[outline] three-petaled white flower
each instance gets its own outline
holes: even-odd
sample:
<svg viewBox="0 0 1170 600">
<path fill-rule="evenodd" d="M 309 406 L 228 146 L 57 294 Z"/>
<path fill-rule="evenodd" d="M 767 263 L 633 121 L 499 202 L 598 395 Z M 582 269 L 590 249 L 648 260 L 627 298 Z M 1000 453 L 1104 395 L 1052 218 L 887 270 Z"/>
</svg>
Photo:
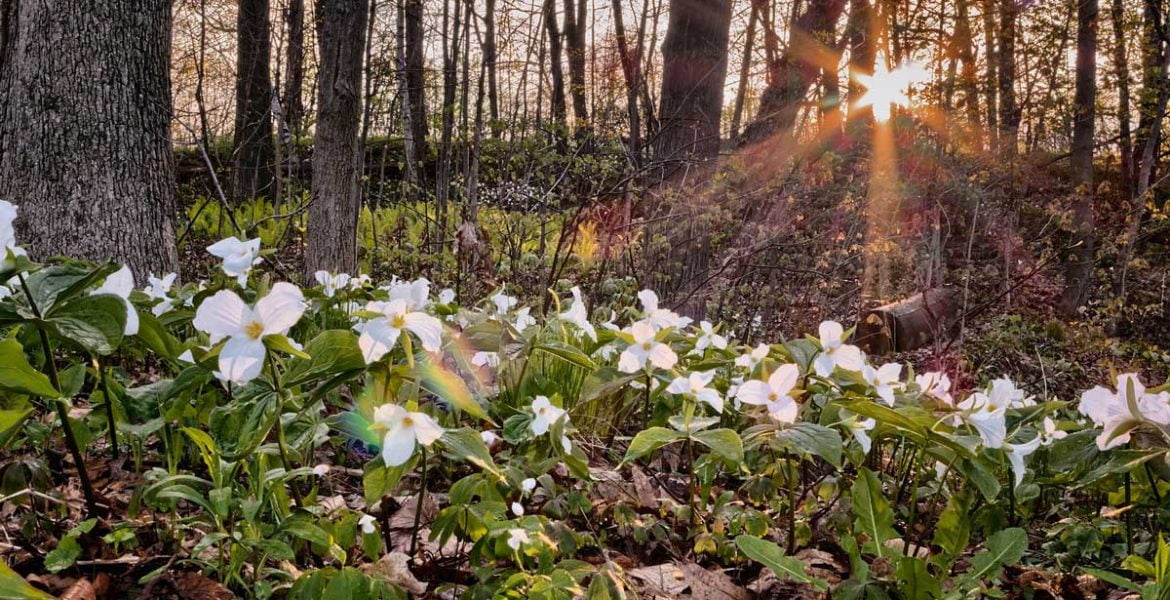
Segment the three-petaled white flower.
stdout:
<svg viewBox="0 0 1170 600">
<path fill-rule="evenodd" d="M 236 384 L 244 384 L 258 376 L 263 368 L 266 353 L 263 338 L 269 335 L 285 335 L 300 319 L 305 309 L 304 299 L 300 289 L 289 283 L 281 282 L 274 285 L 268 295 L 258 301 L 254 307 L 250 307 L 232 291 L 222 290 L 202 302 L 197 309 L 193 324 L 196 329 L 208 334 L 212 344 L 228 339 L 219 355 L 219 377 Z"/>
<path fill-rule="evenodd" d="M 718 414 L 723 412 L 723 398 L 720 393 L 709 385 L 715 374 L 712 370 L 707 372 L 692 372 L 688 377 L 677 377 L 669 385 L 665 391 L 677 395 L 688 395 L 711 406 Z"/>
<path fill-rule="evenodd" d="M 1040 434 L 1041 440 L 1041 444 L 1045 446 L 1051 445 L 1054 441 L 1066 438 L 1068 433 L 1058 428 L 1055 422 L 1051 418 L 1046 416 L 1042 422 L 1043 429 Z"/>
<path fill-rule="evenodd" d="M 501 290 L 490 297 L 490 299 L 495 306 L 497 316 L 508 313 L 518 302 L 517 298 L 505 294 L 503 287 Z"/>
<path fill-rule="evenodd" d="M 569 309 L 559 314 L 558 319 L 571 323 L 587 334 L 591 340 L 597 341 L 597 334 L 595 328 L 589 320 L 588 312 L 579 287 L 575 286 L 570 290 L 574 299 L 570 305 Z"/>
<path fill-rule="evenodd" d="M 527 532 L 525 530 L 518 528 L 513 528 L 509 530 L 509 536 L 506 543 L 512 550 L 517 551 L 525 544 L 529 543 L 530 539 Z"/>
<path fill-rule="evenodd" d="M 723 336 L 715 332 L 714 327 L 709 321 L 704 320 L 699 323 L 700 334 L 695 341 L 693 353 L 700 354 L 709 347 L 713 347 L 720 350 L 726 349 L 728 345 L 727 339 Z"/>
<path fill-rule="evenodd" d="M 749 352 L 743 354 L 737 357 L 734 362 L 735 366 L 746 370 L 750 372 L 764 360 L 770 351 L 770 346 L 764 343 L 760 343 Z"/>
<path fill-rule="evenodd" d="M 514 324 L 517 331 L 522 332 L 528 328 L 536 324 L 536 319 L 530 315 L 531 307 L 524 307 L 516 311 Z"/>
<path fill-rule="evenodd" d="M 398 466 L 406 462 L 414 453 L 417 443 L 428 447 L 443 435 L 444 429 L 427 414 L 420 412 L 409 412 L 398 404 L 389 403 L 376 407 L 374 414 L 374 424 L 385 431 L 382 444 L 381 455 L 386 466 L 391 467 Z"/>
<path fill-rule="evenodd" d="M 439 292 L 438 297 L 438 301 L 442 304 L 450 304 L 454 301 L 456 297 L 456 293 L 453 289 L 449 288 L 445 288 Z"/>
<path fill-rule="evenodd" d="M 1101 386 L 1097 386 L 1082 393 L 1078 410 L 1103 430 L 1096 441 L 1102 451 L 1129 443 L 1131 430 L 1145 422 L 1164 427 L 1170 425 L 1170 393 L 1164 392 L 1155 394 L 1148 393 L 1136 373 L 1117 375 L 1116 392 Z"/>
<path fill-rule="evenodd" d="M 90 295 L 109 294 L 119 297 L 124 302 L 126 313 L 126 319 L 124 327 L 124 335 L 129 336 L 137 334 L 139 327 L 139 318 L 136 310 L 128 298 L 134 287 L 133 275 L 128 266 L 122 266 L 119 270 L 109 275 L 102 285 L 92 291 Z"/>
<path fill-rule="evenodd" d="M 1008 407 L 1008 400 L 998 395 L 994 396 L 979 392 L 975 392 L 959 403 L 956 407 L 963 410 L 962 419 L 979 433 L 985 447 L 990 448 L 1002 448 L 1006 435 L 1006 411 Z"/>
<path fill-rule="evenodd" d="M 238 286 L 245 287 L 250 270 L 262 261 L 259 255 L 261 241 L 259 237 L 245 242 L 233 236 L 222 240 L 206 248 L 210 254 L 222 259 L 221 268 L 226 275 L 237 278 Z"/>
<path fill-rule="evenodd" d="M 920 389 L 922 394 L 933 397 L 949 406 L 955 404 L 950 393 L 951 385 L 951 380 L 947 374 L 942 372 L 928 372 L 915 376 L 915 382 Z"/>
<path fill-rule="evenodd" d="M 347 288 L 351 278 L 349 274 L 343 273 L 338 273 L 334 274 L 324 270 L 319 270 L 314 275 L 315 279 L 322 287 L 323 292 L 326 297 L 331 298 L 335 295 L 338 290 Z"/>
<path fill-rule="evenodd" d="M 538 482 L 533 478 L 525 478 L 521 483 L 521 487 L 523 492 L 527 494 L 531 493 L 535 488 Z"/>
<path fill-rule="evenodd" d="M 685 327 L 691 323 L 691 318 L 683 317 L 671 310 L 659 307 L 659 298 L 655 292 L 645 288 L 637 294 L 643 308 L 644 319 L 657 329 L 672 327 Z"/>
<path fill-rule="evenodd" d="M 152 307 L 151 311 L 155 316 L 159 316 L 168 312 L 174 308 L 174 299 L 169 295 L 172 288 L 177 277 L 177 273 L 169 273 L 160 278 L 157 277 L 152 274 L 148 275 L 148 284 L 143 290 L 150 298 L 159 302 Z"/>
<path fill-rule="evenodd" d="M 862 368 L 864 361 L 860 349 L 856 346 L 844 343 L 844 330 L 841 324 L 834 321 L 823 321 L 819 327 L 819 339 L 821 347 L 821 351 L 814 360 L 813 366 L 817 375 L 821 377 L 829 377 L 837 366 L 845 370 L 858 371 Z"/>
<path fill-rule="evenodd" d="M 873 430 L 876 426 L 876 420 L 872 418 L 861 419 L 856 415 L 851 415 L 845 422 L 845 424 L 851 434 L 858 443 L 864 454 L 868 454 L 872 446 L 872 442 L 868 432 Z"/>
<path fill-rule="evenodd" d="M 633 339 L 632 343 L 620 354 L 618 365 L 619 371 L 626 373 L 634 373 L 645 369 L 648 363 L 660 369 L 670 369 L 676 364 L 678 359 L 677 355 L 667 344 L 657 341 L 655 328 L 648 321 L 638 321 L 630 326 L 626 331 Z"/>
<path fill-rule="evenodd" d="M 364 514 L 358 519 L 358 524 L 363 534 L 369 535 L 375 533 L 376 529 L 375 527 L 376 519 L 372 516 L 368 514 Z"/>
<path fill-rule="evenodd" d="M 368 365 L 379 360 L 394 348 L 403 329 L 413 333 L 418 337 L 424 349 L 429 352 L 434 352 L 440 349 L 442 326 L 438 319 L 428 314 L 418 311 L 411 311 L 407 299 L 399 298 L 387 302 L 373 301 L 367 304 L 365 310 L 385 315 L 359 323 L 353 328 L 360 333 L 358 344 Z"/>
<path fill-rule="evenodd" d="M 795 388 L 800 376 L 799 369 L 795 364 L 782 364 L 769 377 L 767 381 L 753 380 L 747 381 L 738 387 L 736 394 L 737 399 L 742 403 L 754 405 L 764 405 L 773 419 L 780 423 L 787 424 L 795 424 L 799 411 L 799 405 L 791 396 L 791 392 Z"/>
<path fill-rule="evenodd" d="M 565 413 L 564 409 L 551 404 L 551 401 L 546 396 L 540 395 L 535 397 L 531 405 L 533 416 L 530 424 L 530 428 L 534 435 L 543 435 L 548 432 L 549 428 L 559 420 Z"/>
<path fill-rule="evenodd" d="M 901 389 L 902 385 L 899 380 L 902 368 L 902 364 L 888 363 L 876 369 L 868 364 L 864 364 L 861 371 L 864 380 L 874 389 L 877 394 L 888 406 L 893 407 L 895 403 L 895 392 Z"/>
<path fill-rule="evenodd" d="M 429 301 L 430 283 L 426 278 L 420 278 L 413 281 L 394 280 L 386 287 L 390 301 L 401 300 L 405 301 L 406 309 L 412 311 L 419 310 L 425 307 Z"/>
<path fill-rule="evenodd" d="M 1042 444 L 1041 436 L 1037 436 L 1029 442 L 1021 444 L 1006 443 L 1003 445 L 1012 471 L 1014 475 L 1014 485 L 1017 487 L 1021 484 L 1025 476 L 1026 470 L 1024 460 L 1031 454 Z"/>
</svg>

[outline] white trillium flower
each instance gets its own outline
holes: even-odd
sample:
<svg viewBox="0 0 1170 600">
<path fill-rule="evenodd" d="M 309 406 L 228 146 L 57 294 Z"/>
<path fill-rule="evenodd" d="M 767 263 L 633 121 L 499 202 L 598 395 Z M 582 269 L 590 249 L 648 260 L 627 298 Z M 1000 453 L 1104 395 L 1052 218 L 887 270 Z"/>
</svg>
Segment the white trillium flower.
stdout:
<svg viewBox="0 0 1170 600">
<path fill-rule="evenodd" d="M 734 360 L 735 366 L 742 368 L 750 372 L 764 360 L 770 351 L 770 345 L 761 343 L 749 352 L 741 355 Z"/>
<path fill-rule="evenodd" d="M 822 350 L 816 357 L 813 364 L 816 374 L 821 377 L 829 377 L 838 366 L 844 370 L 855 371 L 860 371 L 864 363 L 860 349 L 856 346 L 844 343 L 844 330 L 840 323 L 833 321 L 823 321 L 819 327 L 819 338 Z"/>
<path fill-rule="evenodd" d="M 635 373 L 644 369 L 648 363 L 660 369 L 671 369 L 677 362 L 678 358 L 676 353 L 667 345 L 655 339 L 656 332 L 652 324 L 645 321 L 640 321 L 633 324 L 626 332 L 633 337 L 633 342 L 620 354 L 618 366 L 619 371 L 626 373 Z"/>
<path fill-rule="evenodd" d="M 518 517 L 523 516 L 525 513 L 524 509 L 521 503 L 517 501 L 512 502 L 510 507 L 513 514 Z"/>
<path fill-rule="evenodd" d="M 947 406 L 953 406 L 954 401 L 950 393 L 951 383 L 949 376 L 945 373 L 939 372 L 929 372 L 915 376 L 915 382 L 920 389 L 922 394 L 930 396 L 945 403 Z"/>
<path fill-rule="evenodd" d="M 726 349 L 728 345 L 727 339 L 714 331 L 714 326 L 708 321 L 702 320 L 699 326 L 701 333 L 695 342 L 694 353 L 700 354 L 709 347 L 713 347 L 720 350 Z"/>
<path fill-rule="evenodd" d="M 666 391 L 676 395 L 689 395 L 700 401 L 709 405 L 718 413 L 723 413 L 723 398 L 718 391 L 708 386 L 716 374 L 712 371 L 706 372 L 693 372 L 687 377 L 678 377 L 671 382 Z"/>
<path fill-rule="evenodd" d="M 174 301 L 169 294 L 177 277 L 177 273 L 169 273 L 160 278 L 157 277 L 152 274 L 148 275 L 148 284 L 143 291 L 150 297 L 155 300 L 160 301 L 151 308 L 152 315 L 159 316 L 168 312 L 174 308 Z"/>
<path fill-rule="evenodd" d="M 92 291 L 90 295 L 109 294 L 119 297 L 124 302 L 126 313 L 126 319 L 124 327 L 124 335 L 129 336 L 137 334 L 139 327 L 139 318 L 136 310 L 128 298 L 134 287 L 133 275 L 128 266 L 122 266 L 119 270 L 109 275 L 101 286 Z"/>
<path fill-rule="evenodd" d="M 1014 484 L 1017 488 L 1022 482 L 1026 472 L 1025 459 L 1037 449 L 1042 443 L 1041 437 L 1039 435 L 1030 441 L 1022 444 L 1018 444 L 1006 443 L 1003 445 L 1014 476 Z"/>
<path fill-rule="evenodd" d="M 586 333 L 592 341 L 596 341 L 597 337 L 596 330 L 589 320 L 589 316 L 579 286 L 574 286 L 571 290 L 574 299 L 570 305 L 568 310 L 559 314 L 559 319 L 573 324 Z"/>
<path fill-rule="evenodd" d="M 525 478 L 521 483 L 521 487 L 524 493 L 531 493 L 535 488 L 537 484 L 536 480 L 533 478 Z"/>
<path fill-rule="evenodd" d="M 219 355 L 219 372 L 223 380 L 238 384 L 244 384 L 258 376 L 263 368 L 266 353 L 263 338 L 269 335 L 285 335 L 300 319 L 305 309 L 304 298 L 299 288 L 287 282 L 279 282 L 273 286 L 270 292 L 256 303 L 254 307 L 250 307 L 233 292 L 224 289 L 202 302 L 198 308 L 192 324 L 198 330 L 208 334 L 213 345 L 226 337 L 227 341 Z"/>
<path fill-rule="evenodd" d="M 500 439 L 498 435 L 492 431 L 488 430 L 486 431 L 482 431 L 480 434 L 481 439 L 486 446 L 490 448 L 492 446 Z"/>
<path fill-rule="evenodd" d="M 658 330 L 670 327 L 685 327 L 691 323 L 691 318 L 682 317 L 673 311 L 659 307 L 659 299 L 655 291 L 645 289 L 636 294 L 643 307 L 643 314 L 646 320 Z"/>
<path fill-rule="evenodd" d="M 860 419 L 855 415 L 845 423 L 847 428 L 862 449 L 864 454 L 868 454 L 872 446 L 872 441 L 868 433 L 876 427 L 876 420 L 872 418 Z"/>
<path fill-rule="evenodd" d="M 1042 445 L 1046 446 L 1050 445 L 1057 440 L 1064 439 L 1068 434 L 1067 432 L 1059 429 L 1056 424 L 1051 418 L 1046 416 L 1043 420 L 1043 430 L 1041 433 Z"/>
<path fill-rule="evenodd" d="M 343 273 L 334 274 L 324 270 L 318 270 L 314 276 L 317 282 L 322 286 L 324 295 L 329 298 L 333 298 L 338 290 L 347 288 L 350 280 L 350 275 Z"/>
<path fill-rule="evenodd" d="M 612 331 L 620 331 L 621 328 L 614 323 L 617 317 L 617 312 L 611 309 L 610 314 L 607 320 L 601 323 L 601 326 L 605 329 Z"/>
<path fill-rule="evenodd" d="M 364 273 L 350 278 L 347 287 L 351 290 L 361 289 L 371 283 L 371 277 L 367 274 Z"/>
<path fill-rule="evenodd" d="M 420 278 L 409 282 L 395 279 L 386 288 L 390 302 L 400 300 L 404 301 L 407 310 L 414 311 L 425 307 L 429 301 L 430 283 L 426 278 Z"/>
<path fill-rule="evenodd" d="M 414 454 L 416 443 L 428 447 L 443 435 L 444 429 L 432 418 L 423 412 L 409 412 L 398 404 L 389 403 L 376 407 L 374 414 L 374 423 L 385 430 L 381 454 L 386 466 L 391 467 L 402 465 Z"/>
<path fill-rule="evenodd" d="M 495 306 L 497 316 L 508 313 L 518 303 L 518 299 L 512 296 L 505 294 L 503 287 L 501 290 L 489 298 Z"/>
<path fill-rule="evenodd" d="M 533 418 L 530 424 L 531 431 L 538 436 L 543 435 L 548 432 L 549 428 L 559 420 L 565 413 L 564 409 L 556 406 L 552 405 L 550 399 L 542 395 L 534 398 L 531 405 L 531 409 L 533 413 Z"/>
<path fill-rule="evenodd" d="M 454 301 L 456 297 L 456 293 L 453 289 L 449 288 L 445 288 L 438 293 L 438 299 L 441 304 L 450 304 Z"/>
<path fill-rule="evenodd" d="M 536 319 L 530 315 L 531 309 L 530 307 L 525 307 L 516 311 L 514 325 L 517 331 L 522 332 L 537 323 Z"/>
<path fill-rule="evenodd" d="M 212 255 L 222 259 L 221 267 L 224 273 L 231 277 L 236 277 L 240 287 L 244 287 L 247 282 L 248 275 L 254 266 L 263 261 L 259 256 L 261 240 L 257 238 L 246 241 L 242 241 L 233 236 L 215 243 L 205 249 Z"/>
<path fill-rule="evenodd" d="M 394 348 L 402 331 L 407 330 L 418 337 L 424 349 L 429 352 L 438 351 L 441 345 L 442 324 L 438 319 L 426 313 L 411 310 L 407 300 L 400 297 L 388 302 L 374 301 L 367 304 L 366 311 L 382 313 L 385 317 L 376 318 L 355 325 L 354 329 L 359 332 L 359 346 L 368 365 L 379 360 Z"/>
<path fill-rule="evenodd" d="M 327 464 L 319 464 L 314 466 L 312 470 L 314 475 L 320 477 L 327 475 L 332 469 L 331 465 Z"/>
<path fill-rule="evenodd" d="M 962 416 L 963 420 L 977 431 L 982 438 L 984 446 L 988 448 L 1002 448 L 1006 435 L 1006 416 L 1007 404 L 982 392 L 975 392 L 958 404 L 957 408 L 966 411 Z"/>
<path fill-rule="evenodd" d="M 1170 393 L 1164 392 L 1153 394 L 1148 393 L 1136 374 L 1130 373 L 1117 376 L 1116 392 L 1101 386 L 1097 386 L 1082 393 L 1078 410 L 1103 430 L 1097 439 L 1097 445 L 1102 451 L 1126 444 L 1130 441 L 1132 429 L 1144 422 L 1149 422 L 1163 427 L 1170 426 Z"/>
<path fill-rule="evenodd" d="M 372 516 L 368 514 L 363 514 L 358 521 L 362 533 L 367 535 L 374 534 L 376 530 L 375 523 L 376 525 L 376 519 Z"/>
<path fill-rule="evenodd" d="M 1035 401 L 1022 390 L 1016 387 L 1012 381 L 1006 378 L 1000 378 L 992 381 L 988 393 L 995 403 L 1005 405 L 1009 408 L 1021 408 L 1034 405 Z"/>
<path fill-rule="evenodd" d="M 790 394 L 798 382 L 800 376 L 799 369 L 795 364 L 784 364 L 779 367 L 771 374 L 766 382 L 758 380 L 746 381 L 737 388 L 736 397 L 739 401 L 746 404 L 766 406 L 769 413 L 776 422 L 786 424 L 795 424 L 799 411 L 799 404 L 792 398 Z"/>
<path fill-rule="evenodd" d="M 874 388 L 877 394 L 888 406 L 893 407 L 895 403 L 895 392 L 903 388 L 900 379 L 902 364 L 888 363 L 876 369 L 867 364 L 862 366 L 861 373 L 865 381 Z"/>
<path fill-rule="evenodd" d="M 507 544 L 512 550 L 517 551 L 525 544 L 530 543 L 530 538 L 525 530 L 518 528 L 513 528 L 509 530 L 509 536 L 507 540 Z"/>
</svg>

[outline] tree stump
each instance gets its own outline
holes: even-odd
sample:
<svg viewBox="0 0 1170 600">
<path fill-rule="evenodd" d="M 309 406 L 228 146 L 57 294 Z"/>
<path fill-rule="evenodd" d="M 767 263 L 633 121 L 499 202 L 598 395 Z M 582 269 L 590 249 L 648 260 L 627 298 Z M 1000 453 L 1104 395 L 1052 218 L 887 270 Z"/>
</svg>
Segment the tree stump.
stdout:
<svg viewBox="0 0 1170 600">
<path fill-rule="evenodd" d="M 858 324 L 854 341 L 868 353 L 880 355 L 916 349 L 939 339 L 958 311 L 958 295 L 954 290 L 946 288 L 931 288 L 906 299 L 867 310 Z"/>
</svg>

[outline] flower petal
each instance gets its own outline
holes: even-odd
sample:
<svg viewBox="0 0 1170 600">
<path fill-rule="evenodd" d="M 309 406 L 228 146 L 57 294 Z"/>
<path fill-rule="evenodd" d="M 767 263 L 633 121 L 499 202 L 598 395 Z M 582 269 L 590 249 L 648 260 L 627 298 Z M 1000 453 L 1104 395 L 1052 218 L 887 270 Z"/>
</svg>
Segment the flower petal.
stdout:
<svg viewBox="0 0 1170 600">
<path fill-rule="evenodd" d="M 415 334 L 419 339 L 424 349 L 429 352 L 435 352 L 440 349 L 442 328 L 441 322 L 433 316 L 420 312 L 414 312 L 404 315 L 405 328 Z"/>
<path fill-rule="evenodd" d="M 393 349 L 400 333 L 399 329 L 392 327 L 386 319 L 379 318 L 360 325 L 358 343 L 367 364 L 371 364 L 379 360 Z"/>
<path fill-rule="evenodd" d="M 416 439 L 412 432 L 400 425 L 387 431 L 383 439 L 382 456 L 385 466 L 394 467 L 403 464 L 413 455 L 416 443 Z"/>
<path fill-rule="evenodd" d="M 252 311 L 235 293 L 227 290 L 221 290 L 214 295 L 202 301 L 197 310 L 192 324 L 197 330 L 207 333 L 214 343 L 225 337 L 233 336 L 241 332 L 245 324 L 252 319 Z"/>
<path fill-rule="evenodd" d="M 408 413 L 414 422 L 413 428 L 415 436 L 418 442 L 424 446 L 429 446 L 443 436 L 444 430 L 435 420 L 425 413 L 418 412 Z"/>
<path fill-rule="evenodd" d="M 305 310 L 305 304 L 303 294 L 297 286 L 286 282 L 279 282 L 273 286 L 268 294 L 257 302 L 255 311 L 257 316 L 264 327 L 263 335 L 284 334 L 299 321 Z"/>
<path fill-rule="evenodd" d="M 220 371 L 226 380 L 236 384 L 244 384 L 258 376 L 262 370 L 266 353 L 265 347 L 262 341 L 244 336 L 235 336 L 228 340 L 220 352 L 218 363 Z"/>
</svg>

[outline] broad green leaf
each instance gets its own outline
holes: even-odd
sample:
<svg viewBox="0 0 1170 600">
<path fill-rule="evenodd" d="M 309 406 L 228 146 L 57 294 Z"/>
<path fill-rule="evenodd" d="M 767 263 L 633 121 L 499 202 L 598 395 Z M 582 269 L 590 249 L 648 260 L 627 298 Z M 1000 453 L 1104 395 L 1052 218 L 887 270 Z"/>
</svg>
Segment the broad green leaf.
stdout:
<svg viewBox="0 0 1170 600">
<path fill-rule="evenodd" d="M 76 297 L 99 280 L 118 269 L 117 264 L 107 263 L 91 269 L 75 265 L 57 265 L 47 267 L 29 275 L 25 280 L 27 286 L 38 309 L 43 316 L 53 312 L 56 304 L 68 301 Z"/>
<path fill-rule="evenodd" d="M 736 545 L 747 557 L 760 563 L 772 570 L 780 578 L 810 584 L 822 590 L 828 589 L 828 584 L 820 579 L 806 574 L 803 562 L 793 557 L 786 556 L 781 548 L 775 543 L 753 536 L 744 534 L 735 538 Z"/>
<path fill-rule="evenodd" d="M 704 445 L 733 463 L 742 463 L 744 459 L 743 444 L 738 434 L 733 430 L 725 428 L 716 429 L 696 432 L 692 435 L 692 439 Z"/>
<path fill-rule="evenodd" d="M 937 522 L 933 543 L 937 547 L 941 548 L 949 560 L 953 560 L 966 550 L 971 530 L 970 508 L 967 494 L 951 496 Z"/>
<path fill-rule="evenodd" d="M 278 530 L 279 531 L 300 539 L 329 548 L 331 541 L 331 537 L 325 530 L 303 518 L 292 517 L 282 522 Z"/>
<path fill-rule="evenodd" d="M 1135 592 L 1141 592 L 1141 586 L 1127 578 L 1111 571 L 1096 568 L 1082 567 L 1081 571 L 1121 588 L 1128 589 Z"/>
<path fill-rule="evenodd" d="M 46 376 L 31 366 L 24 354 L 23 347 L 15 340 L 9 339 L 0 341 L 0 389 L 12 393 L 32 395 L 48 398 L 56 398 L 61 395 L 55 390 Z"/>
<path fill-rule="evenodd" d="M 121 344 L 127 316 L 125 301 L 109 293 L 72 299 L 58 306 L 45 320 L 57 336 L 74 343 L 90 353 L 103 356 L 111 353 Z"/>
<path fill-rule="evenodd" d="M 630 462 L 662 447 L 686 438 L 683 434 L 663 427 L 651 427 L 638 433 L 631 442 L 623 459 L 622 464 Z"/>
<path fill-rule="evenodd" d="M 310 354 L 302 350 L 296 348 L 286 336 L 278 334 L 264 336 L 263 341 L 264 345 L 271 351 L 279 352 L 306 360 L 310 358 Z"/>
<path fill-rule="evenodd" d="M 498 478 L 503 478 L 479 432 L 467 428 L 444 431 L 441 441 L 450 455 L 466 461 L 493 475 Z"/>
<path fill-rule="evenodd" d="M 475 400 L 463 379 L 438 364 L 427 359 L 417 361 L 416 373 L 422 387 L 452 406 L 467 413 L 473 417 L 488 421 L 492 421 L 482 406 Z"/>
<path fill-rule="evenodd" d="M 873 472 L 866 468 L 862 468 L 852 488 L 852 501 L 855 518 L 855 534 L 863 534 L 868 538 L 863 545 L 866 551 L 880 558 L 894 552 L 885 546 L 889 540 L 897 538 L 899 534 L 893 529 L 894 517 L 892 509 L 882 493 L 881 482 Z"/>
<path fill-rule="evenodd" d="M 53 596 L 34 588 L 2 561 L 0 561 L 0 599 L 7 600 L 53 600 Z"/>
<path fill-rule="evenodd" d="M 926 562 L 916 557 L 904 556 L 898 559 L 896 571 L 900 596 L 906 600 L 930 600 L 941 597 L 941 588 L 939 579 L 931 575 L 927 568 Z"/>
<path fill-rule="evenodd" d="M 139 328 L 136 338 L 158 355 L 173 360 L 182 352 L 182 345 L 152 313 L 139 311 Z"/>
<path fill-rule="evenodd" d="M 971 560 L 971 569 L 968 574 L 974 580 L 982 581 L 995 576 L 1003 566 L 1017 563 L 1023 556 L 1028 547 L 1027 533 L 1022 528 L 1010 528 L 999 531 L 987 539 L 985 543 L 986 550 L 975 555 Z"/>
<path fill-rule="evenodd" d="M 800 422 L 777 433 L 775 437 L 776 443 L 783 448 L 801 455 L 810 454 L 820 457 L 834 466 L 840 468 L 842 463 L 842 450 L 843 444 L 840 435 L 836 430 L 817 424 L 809 422 Z"/>
<path fill-rule="evenodd" d="M 609 396 L 626 387 L 630 382 L 643 377 L 640 373 L 630 374 L 624 374 L 611 367 L 604 367 L 587 376 L 582 384 L 579 396 L 580 402 L 586 402 Z"/>
<path fill-rule="evenodd" d="M 597 368 L 595 364 L 589 356 L 576 347 L 556 341 L 549 341 L 536 346 L 535 349 L 549 353 L 567 362 L 591 371 Z"/>
<path fill-rule="evenodd" d="M 304 351 L 310 358 L 306 359 L 300 358 L 291 360 L 285 378 L 286 384 L 292 386 L 298 385 L 312 380 L 319 379 L 351 371 L 359 371 L 366 366 L 360 349 L 357 344 L 357 338 L 352 332 L 343 330 L 328 330 L 317 335 L 305 345 Z"/>
</svg>

